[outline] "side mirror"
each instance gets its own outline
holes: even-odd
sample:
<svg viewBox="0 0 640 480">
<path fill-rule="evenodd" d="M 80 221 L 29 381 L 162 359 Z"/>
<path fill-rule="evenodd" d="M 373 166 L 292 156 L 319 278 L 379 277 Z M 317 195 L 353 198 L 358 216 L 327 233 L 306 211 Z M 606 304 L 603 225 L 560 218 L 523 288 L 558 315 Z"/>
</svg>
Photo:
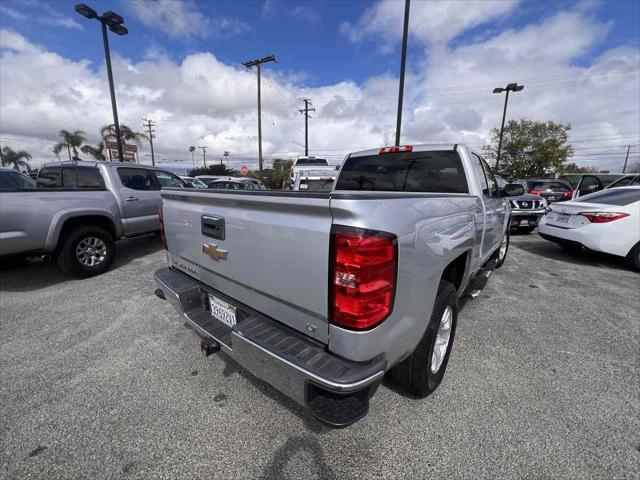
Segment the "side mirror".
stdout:
<svg viewBox="0 0 640 480">
<path fill-rule="evenodd" d="M 519 196 L 524 195 L 525 191 L 524 192 L 524 187 L 520 184 L 515 183 L 517 184 L 507 184 L 502 190 L 502 196 L 506 197 Z"/>
</svg>

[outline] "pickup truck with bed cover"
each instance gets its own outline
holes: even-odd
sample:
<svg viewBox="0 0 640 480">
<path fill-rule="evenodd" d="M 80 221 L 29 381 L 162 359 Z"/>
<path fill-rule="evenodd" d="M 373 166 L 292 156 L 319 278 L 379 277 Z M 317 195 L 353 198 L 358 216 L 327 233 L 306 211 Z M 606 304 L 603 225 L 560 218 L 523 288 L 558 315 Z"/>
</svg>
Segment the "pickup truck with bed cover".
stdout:
<svg viewBox="0 0 640 480">
<path fill-rule="evenodd" d="M 509 238 L 509 207 L 506 196 L 523 194 L 523 186 L 510 184 L 499 190 L 492 171 L 478 153 L 463 145 L 424 145 L 394 147 L 356 152 L 346 156 L 332 192 L 258 191 L 205 191 L 193 189 L 167 189 L 162 192 L 161 224 L 169 266 L 156 271 L 157 296 L 170 302 L 201 338 L 201 347 L 206 356 L 221 349 L 249 371 L 304 406 L 320 420 L 332 426 L 346 426 L 365 416 L 370 400 L 387 371 L 398 385 L 415 396 L 426 396 L 437 388 L 443 377 L 451 351 L 458 317 L 458 301 L 465 292 L 476 295 L 493 268 L 501 267 L 507 254 Z"/>
<path fill-rule="evenodd" d="M 46 164 L 40 169 L 35 186 L 4 182 L 0 192 L 0 258 L 4 264 L 12 264 L 28 255 L 53 254 L 64 272 L 80 278 L 100 274 L 109 268 L 115 257 L 115 240 L 123 237 L 139 235 L 159 230 L 160 189 L 167 186 L 182 187 L 187 185 L 178 176 L 160 169 L 136 164 L 116 162 L 71 161 Z M 4 176 L 15 175 L 10 172 L 0 172 Z"/>
</svg>

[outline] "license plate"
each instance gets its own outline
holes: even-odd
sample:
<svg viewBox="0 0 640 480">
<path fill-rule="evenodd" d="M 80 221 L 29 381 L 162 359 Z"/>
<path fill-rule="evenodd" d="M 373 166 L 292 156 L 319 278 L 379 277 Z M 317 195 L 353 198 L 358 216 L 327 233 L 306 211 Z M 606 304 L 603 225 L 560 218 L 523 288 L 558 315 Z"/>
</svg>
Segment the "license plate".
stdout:
<svg viewBox="0 0 640 480">
<path fill-rule="evenodd" d="M 211 312 L 212 316 L 226 325 L 233 328 L 236 324 L 236 307 L 229 304 L 225 302 L 210 294 L 209 293 L 209 297 Z"/>
<path fill-rule="evenodd" d="M 527 226 L 529 225 L 529 221 L 527 220 L 520 220 L 520 226 Z"/>
<path fill-rule="evenodd" d="M 548 200 L 557 200 L 560 198 L 556 196 L 550 196 L 549 195 Z"/>
<path fill-rule="evenodd" d="M 558 223 L 563 223 L 568 224 L 570 220 L 571 216 L 570 214 L 558 213 L 556 213 L 556 218 L 555 218 Z"/>
</svg>

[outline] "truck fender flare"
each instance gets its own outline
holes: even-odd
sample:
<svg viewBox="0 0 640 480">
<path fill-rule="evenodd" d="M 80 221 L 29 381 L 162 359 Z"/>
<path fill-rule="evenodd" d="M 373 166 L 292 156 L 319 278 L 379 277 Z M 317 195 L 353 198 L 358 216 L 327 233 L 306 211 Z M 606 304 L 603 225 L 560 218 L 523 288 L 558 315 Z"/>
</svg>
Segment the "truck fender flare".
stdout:
<svg viewBox="0 0 640 480">
<path fill-rule="evenodd" d="M 123 232 L 122 224 L 119 218 L 110 211 L 106 209 L 94 208 L 90 209 L 82 208 L 75 208 L 71 209 L 65 209 L 58 212 L 53 216 L 46 238 L 45 247 L 46 251 L 52 251 L 56 248 L 63 225 L 70 219 L 77 218 L 95 216 L 103 217 L 109 220 L 113 225 L 116 239 L 121 237 Z"/>
</svg>

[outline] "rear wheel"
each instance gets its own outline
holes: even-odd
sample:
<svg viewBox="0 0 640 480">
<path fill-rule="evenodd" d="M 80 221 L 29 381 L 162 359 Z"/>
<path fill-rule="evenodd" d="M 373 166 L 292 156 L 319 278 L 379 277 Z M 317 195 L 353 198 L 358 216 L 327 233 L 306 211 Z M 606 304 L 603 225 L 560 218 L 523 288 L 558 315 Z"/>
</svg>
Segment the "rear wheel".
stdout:
<svg viewBox="0 0 640 480">
<path fill-rule="evenodd" d="M 111 266 L 115 257 L 115 243 L 112 237 L 107 231 L 95 226 L 82 226 L 74 229 L 67 233 L 58 252 L 57 259 L 62 270 L 69 275 L 81 278 L 89 277 L 103 273 Z"/>
<path fill-rule="evenodd" d="M 631 250 L 627 256 L 627 260 L 630 266 L 636 270 L 640 272 L 640 242 L 638 242 Z"/>
<path fill-rule="evenodd" d="M 435 391 L 442 380 L 447 366 L 454 339 L 458 313 L 457 298 L 457 292 L 452 283 L 442 280 L 439 286 L 433 310 L 426 331 L 415 350 L 411 355 L 392 369 L 391 375 L 396 384 L 409 393 L 418 397 L 424 397 Z"/>
</svg>

